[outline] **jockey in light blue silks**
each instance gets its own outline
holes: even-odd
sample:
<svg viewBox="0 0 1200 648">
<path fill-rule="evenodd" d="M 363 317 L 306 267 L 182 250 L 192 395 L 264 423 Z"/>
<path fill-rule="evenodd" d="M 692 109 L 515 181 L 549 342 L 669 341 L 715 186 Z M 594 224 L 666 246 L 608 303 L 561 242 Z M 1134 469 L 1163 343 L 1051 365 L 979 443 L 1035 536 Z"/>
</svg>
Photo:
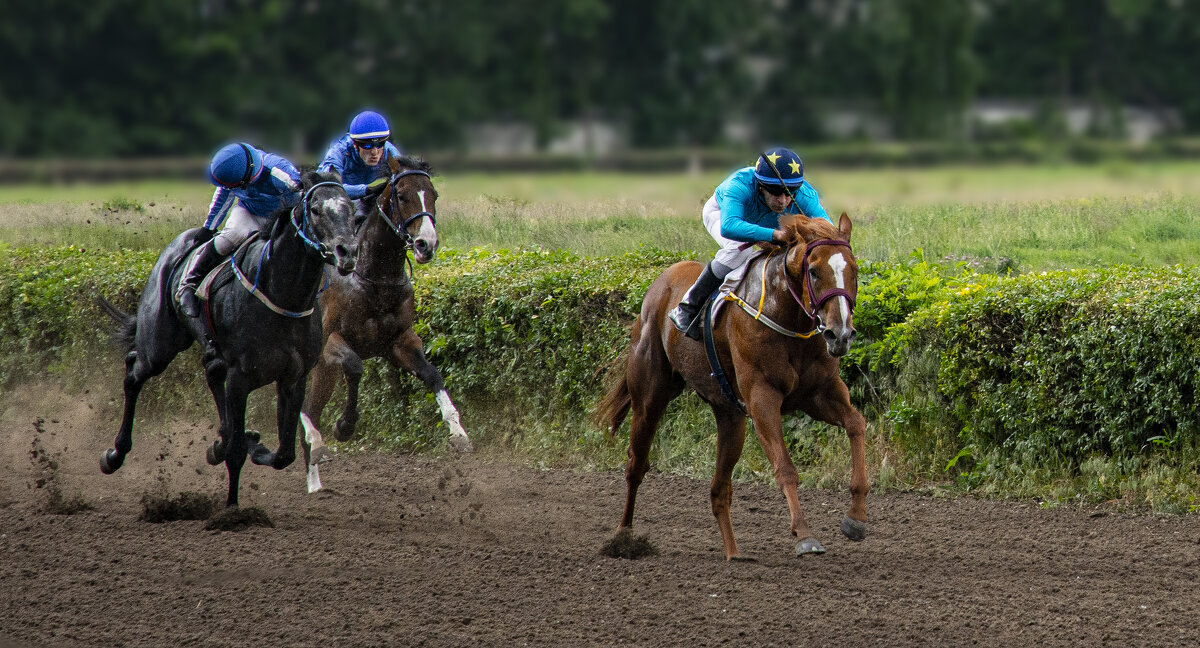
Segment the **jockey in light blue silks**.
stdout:
<svg viewBox="0 0 1200 648">
<path fill-rule="evenodd" d="M 334 170 L 340 173 L 348 196 L 355 205 L 356 219 L 360 221 L 365 215 L 363 200 L 368 194 L 380 192 L 390 175 L 390 171 L 385 161 L 385 151 L 393 157 L 401 157 L 401 151 L 389 141 L 390 129 L 386 119 L 378 113 L 369 110 L 361 112 L 352 119 L 348 132 L 331 144 L 324 158 L 318 166 L 318 171 Z"/>
<path fill-rule="evenodd" d="M 799 214 L 832 222 L 821 203 L 816 189 L 804 180 L 802 160 L 788 148 L 776 147 L 762 153 L 754 166 L 743 168 L 732 173 L 717 187 L 702 209 L 703 224 L 720 248 L 678 306 L 668 313 L 668 317 L 677 328 L 693 339 L 700 340 L 699 310 L 732 270 L 747 262 L 756 252 L 755 246 L 746 243 L 783 242 L 785 233 L 779 229 L 779 216 L 785 214 Z"/>
<path fill-rule="evenodd" d="M 194 291 L 203 277 L 243 243 L 252 233 L 267 225 L 278 210 L 292 207 L 298 203 L 301 175 L 291 162 L 280 156 L 262 151 L 246 143 L 234 143 L 223 147 L 213 157 L 209 168 L 210 180 L 216 187 L 204 226 L 209 230 L 221 230 L 191 257 L 176 293 L 182 312 L 189 317 L 197 317 L 201 311 Z"/>
</svg>

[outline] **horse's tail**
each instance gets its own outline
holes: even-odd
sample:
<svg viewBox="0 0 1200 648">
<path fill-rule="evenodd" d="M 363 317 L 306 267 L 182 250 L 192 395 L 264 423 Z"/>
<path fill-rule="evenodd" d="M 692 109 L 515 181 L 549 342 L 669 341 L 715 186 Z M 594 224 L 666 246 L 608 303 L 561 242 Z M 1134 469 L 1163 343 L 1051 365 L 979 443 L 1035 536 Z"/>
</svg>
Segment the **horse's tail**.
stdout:
<svg viewBox="0 0 1200 648">
<path fill-rule="evenodd" d="M 135 316 L 122 311 L 102 296 L 97 296 L 96 305 L 118 325 L 113 337 L 114 341 L 123 348 L 127 350 L 133 347 L 135 338 L 137 321 Z"/>
<path fill-rule="evenodd" d="M 626 369 L 628 358 L 629 350 L 628 348 L 608 365 L 607 369 L 617 369 L 619 377 L 597 405 L 593 413 L 593 420 L 599 427 L 607 427 L 610 439 L 615 438 L 617 431 L 629 412 L 632 400 L 629 390 Z"/>
</svg>

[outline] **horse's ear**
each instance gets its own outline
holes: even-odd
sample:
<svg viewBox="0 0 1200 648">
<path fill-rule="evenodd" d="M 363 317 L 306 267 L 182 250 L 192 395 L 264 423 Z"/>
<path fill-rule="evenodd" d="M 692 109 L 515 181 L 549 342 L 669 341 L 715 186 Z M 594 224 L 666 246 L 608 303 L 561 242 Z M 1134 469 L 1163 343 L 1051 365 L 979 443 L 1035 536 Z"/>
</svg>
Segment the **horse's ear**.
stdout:
<svg viewBox="0 0 1200 648">
<path fill-rule="evenodd" d="M 390 151 L 385 148 L 385 160 L 390 171 L 393 175 L 399 172 L 400 168 L 400 162 L 397 158 L 393 157 Z"/>
<path fill-rule="evenodd" d="M 343 184 L 343 178 L 342 174 L 338 171 L 334 169 L 330 169 L 327 173 L 328 179 L 339 184 Z"/>
<path fill-rule="evenodd" d="M 313 169 L 305 169 L 301 174 L 301 181 L 302 187 L 305 191 L 322 180 L 319 173 Z"/>
<path fill-rule="evenodd" d="M 845 238 L 848 243 L 851 237 L 852 223 L 846 212 L 842 212 L 838 222 L 838 228 Z"/>
</svg>

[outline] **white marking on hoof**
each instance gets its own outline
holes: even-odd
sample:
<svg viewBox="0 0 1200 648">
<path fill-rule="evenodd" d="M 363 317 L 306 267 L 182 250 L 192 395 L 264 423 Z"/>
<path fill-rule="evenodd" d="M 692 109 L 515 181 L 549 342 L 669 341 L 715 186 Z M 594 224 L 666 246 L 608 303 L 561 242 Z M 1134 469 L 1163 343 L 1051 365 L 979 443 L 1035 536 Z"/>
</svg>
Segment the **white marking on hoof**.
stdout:
<svg viewBox="0 0 1200 648">
<path fill-rule="evenodd" d="M 314 465 L 331 460 L 330 452 L 323 440 L 322 436 L 307 414 L 301 413 L 300 421 L 305 431 L 305 440 L 310 445 L 309 462 L 310 465 Z M 320 488 L 319 483 L 318 479 L 318 488 Z"/>
<path fill-rule="evenodd" d="M 318 491 L 322 489 L 322 484 L 320 479 L 318 466 L 315 464 L 309 464 L 307 472 L 307 487 L 310 494 Z"/>
<path fill-rule="evenodd" d="M 440 408 L 443 420 L 449 428 L 451 433 L 450 441 L 453 447 L 460 452 L 473 452 L 473 446 L 465 430 L 461 425 L 459 413 L 445 390 L 441 390 L 435 394 L 435 398 Z"/>
</svg>

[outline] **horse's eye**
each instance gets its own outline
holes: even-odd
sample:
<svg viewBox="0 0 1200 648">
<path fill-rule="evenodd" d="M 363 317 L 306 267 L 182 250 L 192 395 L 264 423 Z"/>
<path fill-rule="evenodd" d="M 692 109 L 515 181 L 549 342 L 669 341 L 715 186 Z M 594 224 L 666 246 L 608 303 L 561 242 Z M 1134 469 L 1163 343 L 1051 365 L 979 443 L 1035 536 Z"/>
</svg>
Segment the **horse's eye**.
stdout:
<svg viewBox="0 0 1200 648">
<path fill-rule="evenodd" d="M 813 279 L 818 279 L 819 277 L 818 269 L 812 266 L 809 270 L 809 276 Z"/>
</svg>

